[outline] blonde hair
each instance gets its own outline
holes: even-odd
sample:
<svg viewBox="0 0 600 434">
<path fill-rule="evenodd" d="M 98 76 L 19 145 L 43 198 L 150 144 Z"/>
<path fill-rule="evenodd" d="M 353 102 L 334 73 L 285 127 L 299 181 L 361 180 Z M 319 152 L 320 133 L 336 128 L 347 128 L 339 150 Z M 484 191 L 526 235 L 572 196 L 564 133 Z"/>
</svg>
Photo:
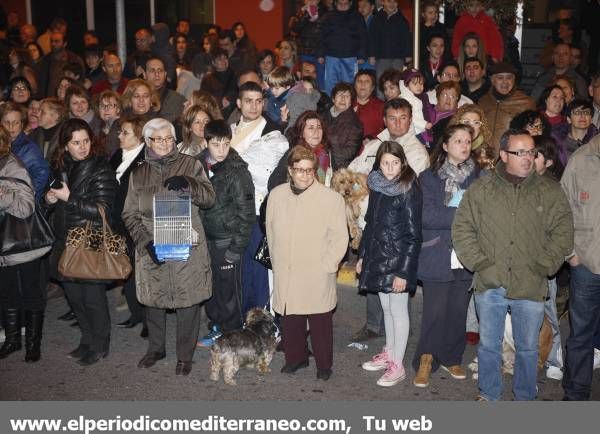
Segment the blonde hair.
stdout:
<svg viewBox="0 0 600 434">
<path fill-rule="evenodd" d="M 267 75 L 266 80 L 267 84 L 271 87 L 290 87 L 295 84 L 295 80 L 293 75 L 289 68 L 285 66 L 279 66 L 275 68 Z"/>
<path fill-rule="evenodd" d="M 198 113 L 203 112 L 208 116 L 210 120 L 213 120 L 210 114 L 202 106 L 198 105 L 193 105 L 185 109 L 181 117 L 182 131 L 182 141 L 185 146 L 189 146 L 192 141 L 193 137 L 192 125 Z"/>
<path fill-rule="evenodd" d="M 161 104 L 160 99 L 160 95 L 155 90 L 153 85 L 148 81 L 141 79 L 134 79 L 129 81 L 125 89 L 121 98 L 123 110 L 131 109 L 132 105 L 131 100 L 133 95 L 138 87 L 145 86 L 149 91 L 151 95 L 151 109 L 157 112 L 160 110 Z"/>
<path fill-rule="evenodd" d="M 201 90 L 195 90 L 192 94 L 188 101 L 190 104 L 190 106 L 199 106 L 210 116 L 212 120 L 216 120 L 223 119 L 223 116 L 216 100 L 213 95 L 205 91 Z"/>
</svg>

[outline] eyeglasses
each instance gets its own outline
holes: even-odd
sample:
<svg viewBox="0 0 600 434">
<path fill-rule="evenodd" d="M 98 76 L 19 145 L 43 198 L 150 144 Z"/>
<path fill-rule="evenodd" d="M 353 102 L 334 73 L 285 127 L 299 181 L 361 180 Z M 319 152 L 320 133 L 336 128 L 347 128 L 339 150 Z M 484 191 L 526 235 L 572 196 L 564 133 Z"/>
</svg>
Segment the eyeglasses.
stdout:
<svg viewBox="0 0 600 434">
<path fill-rule="evenodd" d="M 169 144 L 173 142 L 175 137 L 169 136 L 166 137 L 149 137 L 149 138 L 153 143 L 161 145 L 162 144 Z"/>
<path fill-rule="evenodd" d="M 460 120 L 460 123 L 464 125 L 475 126 L 481 126 L 483 122 L 476 120 L 462 119 L 464 120 Z"/>
<path fill-rule="evenodd" d="M 536 130 L 539 131 L 543 129 L 543 124 L 541 123 L 537 123 L 535 124 L 531 124 L 527 125 L 527 128 L 532 130 Z"/>
<path fill-rule="evenodd" d="M 1 122 L 3 126 L 4 126 L 7 128 L 18 126 L 19 126 L 23 123 L 22 122 L 21 120 L 16 120 L 10 121 L 6 120 Z"/>
<path fill-rule="evenodd" d="M 461 79 L 459 74 L 454 74 L 445 72 L 441 74 L 441 77 L 450 79 L 455 80 Z"/>
<path fill-rule="evenodd" d="M 586 109 L 587 110 L 575 110 L 571 111 L 571 115 L 582 116 L 592 116 L 592 115 L 591 111 Z"/>
<path fill-rule="evenodd" d="M 315 169 L 313 168 L 309 168 L 303 169 L 305 168 L 300 168 L 292 167 L 291 169 L 294 173 L 298 175 L 302 174 L 307 175 L 313 175 L 315 171 Z"/>
<path fill-rule="evenodd" d="M 447 93 L 442 93 L 440 96 L 445 98 L 453 100 L 457 100 L 459 98 L 455 95 L 454 95 Z"/>
<path fill-rule="evenodd" d="M 117 105 L 115 104 L 100 104 L 99 107 L 100 109 L 107 110 L 113 109 L 117 107 Z"/>
<path fill-rule="evenodd" d="M 26 86 L 22 85 L 16 85 L 11 89 L 18 91 L 26 91 L 29 89 Z"/>
<path fill-rule="evenodd" d="M 532 149 L 534 150 L 518 150 L 516 151 L 504 150 L 506 153 L 520 157 L 523 157 L 530 156 L 534 158 L 537 158 L 538 154 L 538 150 Z"/>
<path fill-rule="evenodd" d="M 88 138 L 80 141 L 70 141 L 69 144 L 70 144 L 77 147 L 84 145 L 85 146 L 89 145 L 91 142 L 92 141 Z"/>
</svg>

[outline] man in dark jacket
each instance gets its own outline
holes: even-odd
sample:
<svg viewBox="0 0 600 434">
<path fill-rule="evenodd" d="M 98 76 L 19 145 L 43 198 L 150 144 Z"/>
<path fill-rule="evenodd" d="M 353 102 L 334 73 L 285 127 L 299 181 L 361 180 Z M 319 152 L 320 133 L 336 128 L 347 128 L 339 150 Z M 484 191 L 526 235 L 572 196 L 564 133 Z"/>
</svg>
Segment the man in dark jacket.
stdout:
<svg viewBox="0 0 600 434">
<path fill-rule="evenodd" d="M 376 65 L 377 80 L 385 70 L 392 68 L 402 70 L 404 64 L 410 61 L 412 56 L 412 38 L 407 20 L 399 9 L 397 0 L 384 0 L 382 9 L 376 13 L 370 26 L 369 31 L 368 51 L 369 63 Z"/>
<path fill-rule="evenodd" d="M 319 53 L 319 46 L 322 40 L 322 25 L 326 10 L 324 6 L 319 4 L 313 6 L 306 4 L 300 8 L 296 16 L 296 20 L 291 29 L 291 30 L 299 35 L 297 40 L 299 56 L 301 61 L 307 61 L 316 65 L 317 81 L 320 89 L 324 88 L 324 65 L 316 60 Z"/>
<path fill-rule="evenodd" d="M 536 385 L 539 335 L 544 317 L 544 301 L 548 293 L 548 277 L 555 274 L 573 249 L 573 217 L 566 197 L 559 184 L 548 177 L 538 175 L 534 169 L 534 160 L 537 154 L 533 138 L 524 130 L 508 130 L 502 136 L 500 143 L 500 161 L 490 175 L 479 178 L 465 192 L 456 213 L 452 228 L 452 239 L 458 258 L 467 269 L 474 272 L 475 302 L 480 323 L 480 341 L 478 351 L 479 375 L 479 401 L 502 400 L 502 338 L 504 333 L 506 313 L 510 310 L 516 350 L 513 381 L 513 392 L 516 400 L 534 400 L 537 394 Z"/>
<path fill-rule="evenodd" d="M 186 100 L 182 95 L 168 88 L 167 83 L 167 72 L 165 64 L 162 58 L 156 57 L 151 57 L 146 63 L 146 70 L 145 68 L 146 79 L 153 84 L 156 91 L 160 94 L 161 106 L 158 116 L 166 119 L 171 122 L 175 122 L 181 114 Z"/>
<path fill-rule="evenodd" d="M 51 52 L 42 58 L 41 63 L 38 90 L 41 95 L 54 95 L 56 89 L 63 74 L 63 67 L 68 64 L 77 63 L 84 71 L 85 65 L 82 59 L 74 53 L 66 49 L 67 44 L 64 33 L 55 31 L 51 33 L 50 41 L 51 45 Z"/>
<path fill-rule="evenodd" d="M 334 10 L 327 13 L 322 26 L 322 43 L 320 47 L 319 63 L 325 63 L 325 82 L 324 91 L 329 95 L 337 82 L 352 82 L 358 68 L 358 59 L 364 59 L 366 55 L 367 39 L 366 27 L 363 18 L 353 9 L 351 0 L 336 0 Z"/>
<path fill-rule="evenodd" d="M 491 84 L 489 80 L 486 76 L 486 70 L 480 59 L 473 57 L 465 59 L 463 66 L 462 64 L 463 75 L 463 79 L 461 82 L 461 94 L 471 99 L 475 103 L 477 103 L 481 97 L 489 91 Z"/>
<path fill-rule="evenodd" d="M 208 147 L 198 156 L 204 166 L 215 191 L 216 201 L 213 207 L 202 212 L 202 218 L 207 239 L 211 262 L 214 290 L 211 298 L 206 305 L 206 312 L 211 322 L 211 332 L 199 342 L 205 346 L 211 346 L 222 331 L 233 330 L 241 327 L 243 322 L 241 299 L 241 277 L 240 268 L 242 255 L 250 240 L 251 231 L 255 221 L 254 196 L 254 186 L 248 166 L 235 150 L 230 148 L 231 130 L 224 120 L 215 120 L 206 124 L 204 132 Z"/>
</svg>

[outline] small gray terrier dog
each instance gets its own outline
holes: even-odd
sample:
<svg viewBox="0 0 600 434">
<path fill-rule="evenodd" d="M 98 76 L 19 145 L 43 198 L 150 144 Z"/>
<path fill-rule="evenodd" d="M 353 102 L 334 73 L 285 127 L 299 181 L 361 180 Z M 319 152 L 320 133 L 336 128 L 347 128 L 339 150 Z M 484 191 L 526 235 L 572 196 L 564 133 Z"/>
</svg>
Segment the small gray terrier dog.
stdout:
<svg viewBox="0 0 600 434">
<path fill-rule="evenodd" d="M 224 381 L 227 385 L 237 385 L 234 376 L 242 366 L 254 368 L 262 375 L 271 371 L 269 367 L 276 349 L 276 337 L 277 327 L 271 314 L 265 310 L 258 308 L 254 308 L 247 312 L 245 325 L 242 329 L 224 332 L 211 347 L 210 372 L 210 379 L 217 382 L 222 368 Z"/>
</svg>

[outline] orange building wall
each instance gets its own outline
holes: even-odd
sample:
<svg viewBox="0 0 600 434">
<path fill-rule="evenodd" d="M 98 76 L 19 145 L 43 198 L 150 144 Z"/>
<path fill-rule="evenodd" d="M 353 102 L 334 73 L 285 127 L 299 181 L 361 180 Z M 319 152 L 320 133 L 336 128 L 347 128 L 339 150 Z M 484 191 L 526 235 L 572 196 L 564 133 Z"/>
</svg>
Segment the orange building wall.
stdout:
<svg viewBox="0 0 600 434">
<path fill-rule="evenodd" d="M 258 49 L 273 48 L 278 40 L 282 39 L 283 33 L 283 0 L 215 0 L 215 20 L 217 24 L 224 28 L 230 28 L 236 21 L 242 21 L 245 25 L 249 36 L 256 45 Z M 260 10 L 259 5 L 262 1 L 266 3 L 273 1 L 274 7 L 271 11 L 267 12 Z"/>
<path fill-rule="evenodd" d="M 20 24 L 26 24 L 26 10 L 25 1 L 21 0 L 2 0 L 1 2 L 4 9 L 6 13 L 13 11 L 17 12 L 19 19 Z"/>
</svg>

